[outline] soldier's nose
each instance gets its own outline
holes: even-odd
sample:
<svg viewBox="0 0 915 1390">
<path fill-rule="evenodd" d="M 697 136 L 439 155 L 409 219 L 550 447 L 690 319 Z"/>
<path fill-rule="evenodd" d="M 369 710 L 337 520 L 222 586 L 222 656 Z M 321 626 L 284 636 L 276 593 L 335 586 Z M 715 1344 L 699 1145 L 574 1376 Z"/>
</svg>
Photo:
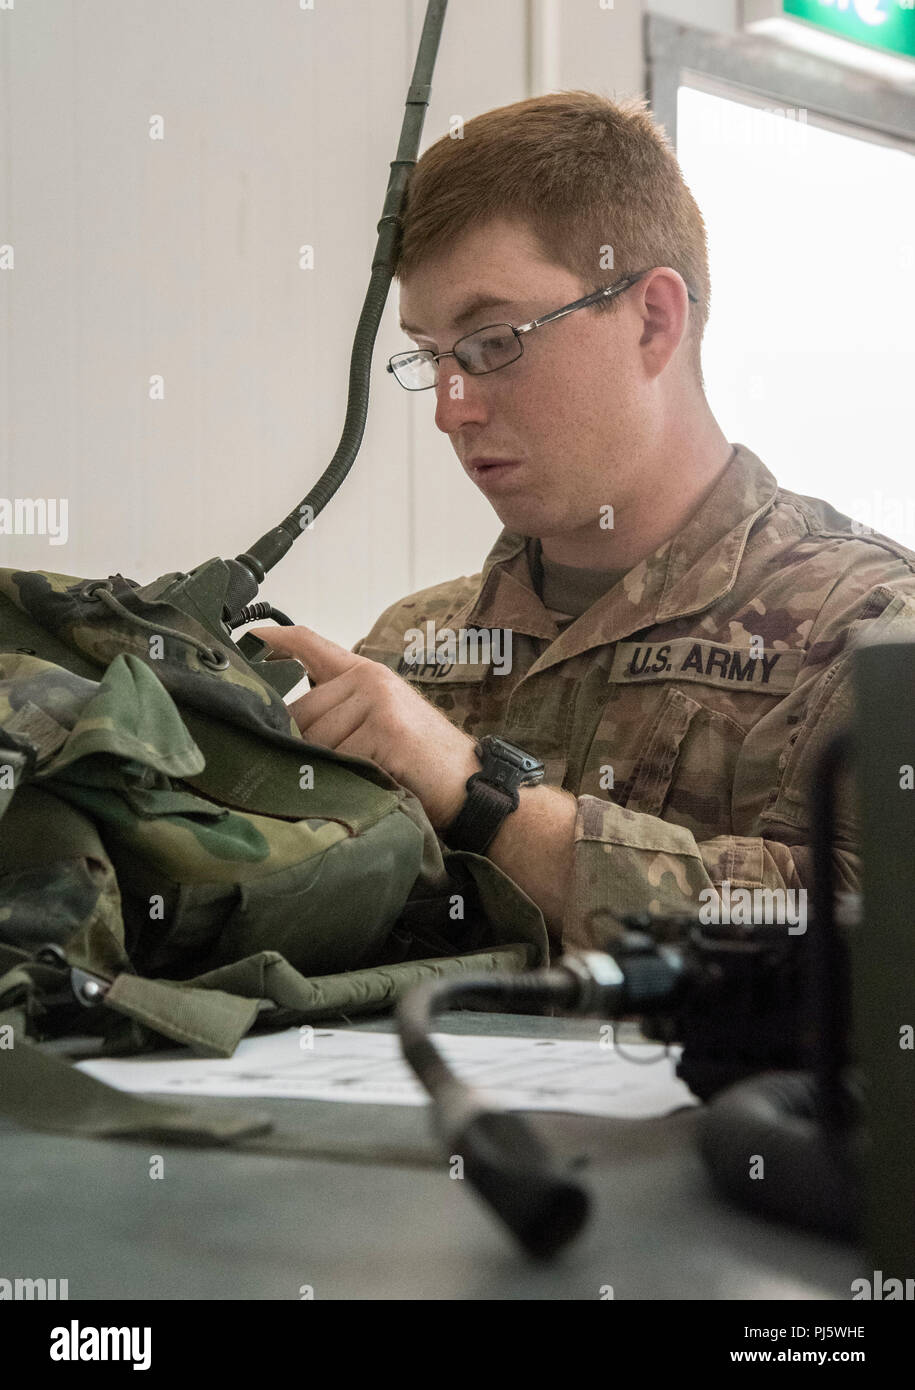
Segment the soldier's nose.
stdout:
<svg viewBox="0 0 915 1390">
<path fill-rule="evenodd" d="M 439 378 L 436 388 L 436 401 L 435 424 L 443 433 L 452 434 L 466 423 L 484 423 L 489 417 L 482 392 L 468 375 L 457 371 L 440 371 Z"/>
</svg>

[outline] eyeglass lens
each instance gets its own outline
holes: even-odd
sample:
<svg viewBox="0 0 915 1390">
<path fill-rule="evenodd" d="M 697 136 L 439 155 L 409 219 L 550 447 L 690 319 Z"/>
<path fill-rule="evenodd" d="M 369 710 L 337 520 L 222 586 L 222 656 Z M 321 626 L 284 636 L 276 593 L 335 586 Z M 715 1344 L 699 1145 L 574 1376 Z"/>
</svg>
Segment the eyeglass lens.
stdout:
<svg viewBox="0 0 915 1390">
<path fill-rule="evenodd" d="M 485 374 L 508 364 L 522 355 L 522 344 L 509 325 L 495 325 L 463 338 L 455 345 L 454 355 L 460 366 L 471 374 Z M 409 389 L 424 389 L 436 384 L 438 377 L 438 365 L 424 350 L 398 356 L 391 362 L 398 380 Z"/>
</svg>

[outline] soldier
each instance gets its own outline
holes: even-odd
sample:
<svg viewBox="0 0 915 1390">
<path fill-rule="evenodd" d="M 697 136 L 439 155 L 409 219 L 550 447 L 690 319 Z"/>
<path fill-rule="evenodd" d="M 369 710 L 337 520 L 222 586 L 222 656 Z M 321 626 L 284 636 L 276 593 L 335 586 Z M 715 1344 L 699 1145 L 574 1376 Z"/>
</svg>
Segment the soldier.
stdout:
<svg viewBox="0 0 915 1390">
<path fill-rule="evenodd" d="M 477 575 L 443 582 L 391 605 L 351 654 L 305 628 L 258 629 L 278 652 L 298 655 L 317 683 L 292 709 L 309 740 L 372 758 L 417 795 L 446 845 L 487 854 L 541 906 L 554 948 L 598 944 L 623 912 L 696 913 L 698 904 L 742 889 L 798 891 L 812 886 L 808 798 L 817 753 L 851 715 L 851 650 L 864 639 L 915 637 L 915 554 L 814 499 L 787 492 L 750 448 L 726 439 L 706 401 L 699 352 L 710 303 L 705 227 L 670 147 L 640 100 L 615 103 L 585 91 L 536 97 L 469 120 L 462 140 L 441 139 L 424 154 L 411 177 L 398 267 L 404 328 L 416 348 L 395 355 L 388 367 L 403 388 L 435 391 L 436 422 L 505 528 Z M 836 855 L 839 887 L 856 891 L 860 875 L 854 808 L 846 794 L 839 809 Z"/>
</svg>

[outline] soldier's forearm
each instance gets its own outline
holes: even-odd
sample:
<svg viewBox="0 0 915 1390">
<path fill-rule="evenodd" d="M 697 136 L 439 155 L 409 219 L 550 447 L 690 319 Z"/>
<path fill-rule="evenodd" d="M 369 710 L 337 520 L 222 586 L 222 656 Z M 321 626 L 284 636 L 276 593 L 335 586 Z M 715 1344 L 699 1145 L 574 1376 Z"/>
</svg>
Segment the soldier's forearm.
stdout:
<svg viewBox="0 0 915 1390">
<path fill-rule="evenodd" d="M 506 817 L 487 852 L 489 858 L 513 879 L 542 910 L 553 945 L 559 944 L 561 926 L 572 868 L 574 828 L 577 814 L 577 799 L 572 795 L 554 788 L 521 788 L 519 808 Z"/>
</svg>

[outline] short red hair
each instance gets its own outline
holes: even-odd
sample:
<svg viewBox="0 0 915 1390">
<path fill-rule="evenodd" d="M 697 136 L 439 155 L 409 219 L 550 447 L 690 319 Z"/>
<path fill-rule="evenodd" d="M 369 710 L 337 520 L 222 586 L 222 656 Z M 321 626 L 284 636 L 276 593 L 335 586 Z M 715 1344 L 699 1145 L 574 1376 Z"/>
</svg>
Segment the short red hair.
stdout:
<svg viewBox="0 0 915 1390">
<path fill-rule="evenodd" d="M 396 274 L 400 280 L 463 233 L 496 218 L 520 218 L 529 224 L 548 259 L 581 277 L 582 294 L 611 283 L 622 274 L 658 264 L 675 269 L 698 300 L 689 307 L 690 359 L 698 380 L 702 382 L 700 349 L 709 309 L 710 290 L 706 231 L 702 215 L 684 180 L 673 149 L 641 97 L 616 102 L 585 90 L 542 95 L 488 111 L 465 122 L 462 138 L 442 137 L 423 154 L 409 178 Z M 601 258 L 607 245 L 613 249 L 613 270 L 601 266 Z"/>
</svg>

